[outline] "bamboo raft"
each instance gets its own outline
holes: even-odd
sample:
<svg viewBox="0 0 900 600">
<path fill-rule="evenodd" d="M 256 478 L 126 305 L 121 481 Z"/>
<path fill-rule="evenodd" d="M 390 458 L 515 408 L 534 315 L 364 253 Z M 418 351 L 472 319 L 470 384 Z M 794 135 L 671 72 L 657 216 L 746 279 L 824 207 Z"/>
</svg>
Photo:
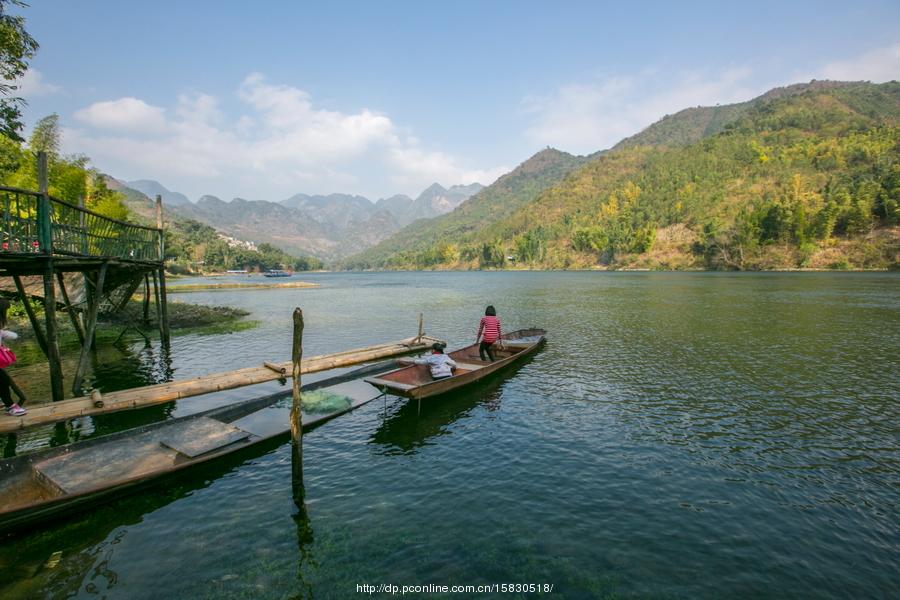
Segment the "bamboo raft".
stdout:
<svg viewBox="0 0 900 600">
<path fill-rule="evenodd" d="M 5 417 L 0 420 L 0 434 L 13 432 L 29 427 L 81 417 L 139 408 L 214 392 L 237 388 L 292 377 L 292 363 L 288 361 L 280 363 L 265 362 L 262 366 L 247 368 L 104 394 L 99 400 L 86 396 L 28 407 L 28 414 L 21 417 Z M 313 373 L 426 350 L 435 342 L 441 341 L 424 334 L 408 339 L 307 358 L 301 361 L 301 374 Z"/>
</svg>

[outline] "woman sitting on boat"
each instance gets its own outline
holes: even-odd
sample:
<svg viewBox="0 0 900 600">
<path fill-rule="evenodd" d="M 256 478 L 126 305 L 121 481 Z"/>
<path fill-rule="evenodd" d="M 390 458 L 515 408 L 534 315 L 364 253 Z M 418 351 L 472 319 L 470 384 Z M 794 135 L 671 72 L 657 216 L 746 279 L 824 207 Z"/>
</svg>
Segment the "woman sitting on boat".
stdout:
<svg viewBox="0 0 900 600">
<path fill-rule="evenodd" d="M 415 364 L 428 365 L 433 379 L 436 380 L 448 378 L 452 376 L 452 369 L 456 368 L 456 363 L 448 356 L 443 352 L 445 346 L 441 343 L 437 342 L 432 345 L 432 354 L 426 357 L 420 358 L 415 360 Z"/>
</svg>

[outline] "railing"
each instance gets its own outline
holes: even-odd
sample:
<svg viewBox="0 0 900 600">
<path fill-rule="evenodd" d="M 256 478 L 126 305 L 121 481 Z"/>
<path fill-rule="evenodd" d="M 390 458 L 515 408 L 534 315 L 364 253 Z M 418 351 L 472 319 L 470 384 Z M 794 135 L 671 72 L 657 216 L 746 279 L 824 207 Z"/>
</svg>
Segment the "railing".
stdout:
<svg viewBox="0 0 900 600">
<path fill-rule="evenodd" d="M 161 262 L 163 250 L 162 230 L 120 221 L 81 207 L 36 192 L 0 186 L 0 219 L 0 256 L 12 254 L 33 254 L 102 257 L 148 262 Z"/>
</svg>

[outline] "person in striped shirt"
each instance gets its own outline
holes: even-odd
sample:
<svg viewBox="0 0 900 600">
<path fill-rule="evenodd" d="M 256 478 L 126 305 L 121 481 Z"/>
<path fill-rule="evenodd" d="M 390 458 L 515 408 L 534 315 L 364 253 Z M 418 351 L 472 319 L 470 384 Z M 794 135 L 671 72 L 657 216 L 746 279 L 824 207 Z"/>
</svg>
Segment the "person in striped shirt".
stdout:
<svg viewBox="0 0 900 600">
<path fill-rule="evenodd" d="M 496 311 L 493 305 L 488 305 L 485 311 L 485 316 L 481 319 L 476 337 L 476 343 L 478 343 L 480 338 L 479 353 L 482 361 L 486 360 L 486 353 L 491 362 L 495 361 L 495 356 L 493 352 L 493 344 L 501 338 L 501 326 L 499 318 L 496 315 Z"/>
</svg>

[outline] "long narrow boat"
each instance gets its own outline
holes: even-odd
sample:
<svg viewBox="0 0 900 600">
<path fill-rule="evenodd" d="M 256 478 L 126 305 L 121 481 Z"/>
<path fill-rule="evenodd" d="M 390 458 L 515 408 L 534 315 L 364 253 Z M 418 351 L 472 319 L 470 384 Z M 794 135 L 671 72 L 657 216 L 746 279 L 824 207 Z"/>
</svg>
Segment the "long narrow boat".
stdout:
<svg viewBox="0 0 900 600">
<path fill-rule="evenodd" d="M 188 416 L 152 424 L 93 439 L 77 442 L 0 461 L 0 532 L 17 529 L 61 516 L 133 491 L 165 477 L 289 434 L 289 407 L 279 406 L 279 402 L 290 398 L 290 392 L 279 393 L 241 402 Z M 324 388 L 346 396 L 349 400 L 346 406 L 325 414 L 302 414 L 304 431 L 356 408 L 378 397 L 361 379 L 366 375 L 382 371 L 394 362 L 386 361 L 303 386 L 305 392 Z"/>
<path fill-rule="evenodd" d="M 451 377 L 434 381 L 427 365 L 408 364 L 409 360 L 401 359 L 396 361 L 406 366 L 364 379 L 382 392 L 419 400 L 449 392 L 484 378 L 535 352 L 545 341 L 546 331 L 542 329 L 524 329 L 505 334 L 501 337 L 502 345 L 496 343 L 493 350 L 496 358 L 494 362 L 479 360 L 478 343 L 447 353 L 458 364 Z"/>
</svg>

